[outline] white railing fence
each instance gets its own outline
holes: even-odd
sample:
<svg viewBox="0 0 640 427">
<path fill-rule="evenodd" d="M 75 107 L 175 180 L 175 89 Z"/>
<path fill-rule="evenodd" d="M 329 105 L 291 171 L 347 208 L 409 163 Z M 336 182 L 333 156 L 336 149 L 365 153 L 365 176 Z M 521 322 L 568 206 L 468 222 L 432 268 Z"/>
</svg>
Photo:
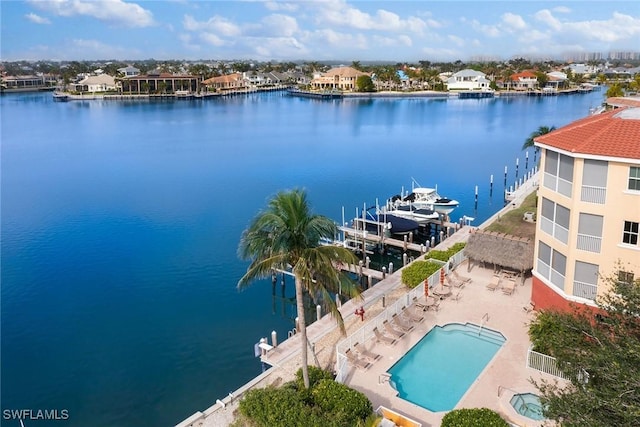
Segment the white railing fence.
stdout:
<svg viewBox="0 0 640 427">
<path fill-rule="evenodd" d="M 532 348 L 530 347 L 527 354 L 527 367 L 564 379 L 566 379 L 562 371 L 558 368 L 557 363 L 555 358 L 532 350 Z"/>
</svg>

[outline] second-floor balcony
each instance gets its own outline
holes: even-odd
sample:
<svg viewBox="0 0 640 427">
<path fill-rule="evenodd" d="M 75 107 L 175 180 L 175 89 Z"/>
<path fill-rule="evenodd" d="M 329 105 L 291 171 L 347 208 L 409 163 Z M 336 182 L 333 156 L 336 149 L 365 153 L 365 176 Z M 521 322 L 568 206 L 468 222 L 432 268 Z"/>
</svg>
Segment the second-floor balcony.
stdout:
<svg viewBox="0 0 640 427">
<path fill-rule="evenodd" d="M 597 285 L 587 283 L 574 280 L 573 285 L 573 295 L 583 298 L 591 300 L 595 300 L 597 293 Z"/>
<path fill-rule="evenodd" d="M 583 185 L 581 188 L 581 201 L 599 204 L 605 204 L 606 200 L 606 187 L 599 187 L 595 186 Z"/>
<path fill-rule="evenodd" d="M 579 233 L 577 236 L 577 249 L 597 253 L 601 253 L 601 246 L 602 238 L 597 236 L 593 236 Z"/>
</svg>

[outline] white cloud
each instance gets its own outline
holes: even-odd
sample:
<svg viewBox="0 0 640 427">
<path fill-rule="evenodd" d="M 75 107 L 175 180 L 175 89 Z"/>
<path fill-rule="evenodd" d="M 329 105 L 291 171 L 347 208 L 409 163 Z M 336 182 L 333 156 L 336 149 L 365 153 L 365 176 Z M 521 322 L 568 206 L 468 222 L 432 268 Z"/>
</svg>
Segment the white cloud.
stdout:
<svg viewBox="0 0 640 427">
<path fill-rule="evenodd" d="M 571 22 L 563 22 L 554 17 L 550 11 L 545 9 L 540 11 L 535 14 L 535 18 L 549 27 L 558 43 L 562 43 L 566 42 L 580 44 L 587 40 L 600 42 L 605 45 L 621 41 L 632 40 L 640 36 L 640 19 L 632 16 L 616 12 L 613 13 L 611 18 L 604 20 L 595 20 Z"/>
<path fill-rule="evenodd" d="M 501 20 L 502 18 L 502 24 L 509 29 L 519 31 L 525 29 L 527 26 L 525 22 L 521 16 L 509 12 L 502 15 Z"/>
<path fill-rule="evenodd" d="M 534 14 L 535 19 L 545 24 L 554 30 L 559 31 L 562 27 L 561 22 L 553 16 L 551 12 L 547 8 L 539 11 Z"/>
<path fill-rule="evenodd" d="M 449 42 L 454 44 L 459 47 L 461 47 L 465 45 L 464 39 L 455 35 L 448 35 L 447 38 L 449 41 Z"/>
<path fill-rule="evenodd" d="M 123 47 L 110 45 L 94 39 L 73 39 L 66 53 L 68 57 L 101 58 L 113 58 L 124 57 L 128 54 L 135 53 L 139 54 L 138 50 L 133 50 Z"/>
<path fill-rule="evenodd" d="M 265 39 L 261 38 L 256 40 L 252 39 L 247 40 L 253 48 L 254 54 L 252 55 L 258 59 L 265 60 L 293 58 L 301 58 L 309 53 L 305 46 L 296 39 L 292 37 L 274 37 Z"/>
<path fill-rule="evenodd" d="M 558 6 L 551 9 L 555 12 L 560 13 L 571 13 L 571 9 L 567 7 L 563 6 Z"/>
<path fill-rule="evenodd" d="M 225 41 L 219 37 L 215 34 L 207 32 L 202 32 L 199 36 L 202 40 L 208 44 L 219 47 L 225 45 Z"/>
<path fill-rule="evenodd" d="M 44 1 L 28 0 L 31 5 L 41 10 L 47 11 L 63 17 L 80 16 L 89 16 L 108 23 L 129 27 L 146 27 L 154 24 L 152 13 L 148 10 L 134 3 L 126 3 L 121 0 L 94 0 L 90 1 L 82 0 L 50 0 Z"/>
<path fill-rule="evenodd" d="M 273 36 L 290 37 L 299 31 L 298 25 L 296 19 L 290 16 L 279 14 L 274 14 L 264 17 L 261 22 L 266 36 Z"/>
<path fill-rule="evenodd" d="M 276 1 L 267 1 L 266 3 L 265 1 L 265 6 L 268 10 L 275 11 L 283 11 L 292 12 L 298 10 L 298 4 Z"/>
<path fill-rule="evenodd" d="M 26 19 L 33 23 L 40 24 L 49 24 L 51 23 L 49 19 L 45 18 L 33 13 L 30 13 L 25 15 Z"/>
<path fill-rule="evenodd" d="M 364 30 L 402 31 L 408 28 L 412 31 L 420 31 L 427 26 L 422 18 L 412 17 L 402 20 L 398 14 L 382 9 L 378 9 L 374 15 L 369 14 L 349 5 L 342 0 L 331 0 L 324 2 L 319 2 L 316 17 L 317 25 L 324 28 L 334 26 Z"/>
<path fill-rule="evenodd" d="M 488 37 L 493 37 L 491 38 L 499 37 L 501 34 L 500 30 L 496 26 L 483 24 L 476 20 L 471 20 L 471 27 L 475 30 L 483 34 Z"/>
<path fill-rule="evenodd" d="M 367 39 L 361 34 L 356 34 L 340 32 L 330 29 L 324 29 L 313 32 L 308 35 L 308 45 L 320 46 L 319 53 L 325 53 L 327 44 L 333 48 L 347 48 L 344 50 L 348 50 L 352 48 L 360 50 L 370 48 L 371 46 Z"/>
<path fill-rule="evenodd" d="M 183 21 L 184 28 L 189 31 L 203 31 L 214 32 L 222 36 L 234 37 L 240 35 L 241 31 L 239 26 L 223 17 L 217 15 L 210 18 L 206 21 L 198 21 L 190 15 L 185 15 Z"/>
<path fill-rule="evenodd" d="M 413 45 L 411 38 L 405 35 L 400 35 L 396 37 L 387 37 L 376 35 L 371 38 L 373 42 L 376 46 L 391 47 L 396 47 L 405 46 L 409 47 Z"/>
</svg>

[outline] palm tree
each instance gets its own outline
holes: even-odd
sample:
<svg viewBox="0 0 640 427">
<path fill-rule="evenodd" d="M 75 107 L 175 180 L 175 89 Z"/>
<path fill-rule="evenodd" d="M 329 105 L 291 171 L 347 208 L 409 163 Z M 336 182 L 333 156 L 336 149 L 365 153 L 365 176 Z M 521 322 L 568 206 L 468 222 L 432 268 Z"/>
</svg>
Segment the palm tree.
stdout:
<svg viewBox="0 0 640 427">
<path fill-rule="evenodd" d="M 534 139 L 538 137 L 546 134 L 551 132 L 556 129 L 555 126 L 550 127 L 544 126 L 540 126 L 536 131 L 532 132 L 528 138 L 527 138 L 522 147 L 522 150 L 525 150 L 531 147 L 534 147 Z"/>
<path fill-rule="evenodd" d="M 238 282 L 238 287 L 243 288 L 256 279 L 270 277 L 275 269 L 283 270 L 290 267 L 295 279 L 296 301 L 301 342 L 302 369 L 304 386 L 309 389 L 309 378 L 307 360 L 307 338 L 303 291 L 307 291 L 314 299 L 320 295 L 323 304 L 336 320 L 342 333 L 345 333 L 343 320 L 331 295 L 340 285 L 342 292 L 351 297 L 359 296 L 359 290 L 346 274 L 336 267 L 339 263 L 350 264 L 358 262 L 356 256 L 346 248 L 329 245 L 320 245 L 321 239 L 333 239 L 338 231 L 335 223 L 327 217 L 311 214 L 305 192 L 300 189 L 287 192 L 280 192 L 269 201 L 267 209 L 256 216 L 248 228 L 243 232 L 238 250 L 240 257 L 251 261 L 246 273 Z"/>
</svg>

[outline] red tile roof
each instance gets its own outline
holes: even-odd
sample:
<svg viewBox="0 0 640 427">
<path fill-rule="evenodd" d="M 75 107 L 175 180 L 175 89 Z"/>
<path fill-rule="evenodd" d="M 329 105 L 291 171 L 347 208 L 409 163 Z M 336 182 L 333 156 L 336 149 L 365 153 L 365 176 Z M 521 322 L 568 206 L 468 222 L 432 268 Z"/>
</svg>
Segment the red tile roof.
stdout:
<svg viewBox="0 0 640 427">
<path fill-rule="evenodd" d="M 626 108 L 614 110 L 601 114 L 586 117 L 545 135 L 535 138 L 535 142 L 541 144 L 569 152 L 587 155 L 593 155 L 622 158 L 640 159 L 640 108 Z"/>
<path fill-rule="evenodd" d="M 515 73 L 510 76 L 510 79 L 514 81 L 518 80 L 521 78 L 529 78 L 529 79 L 533 78 L 537 78 L 537 76 L 534 72 L 527 70 L 526 70 L 519 73 Z"/>
</svg>

